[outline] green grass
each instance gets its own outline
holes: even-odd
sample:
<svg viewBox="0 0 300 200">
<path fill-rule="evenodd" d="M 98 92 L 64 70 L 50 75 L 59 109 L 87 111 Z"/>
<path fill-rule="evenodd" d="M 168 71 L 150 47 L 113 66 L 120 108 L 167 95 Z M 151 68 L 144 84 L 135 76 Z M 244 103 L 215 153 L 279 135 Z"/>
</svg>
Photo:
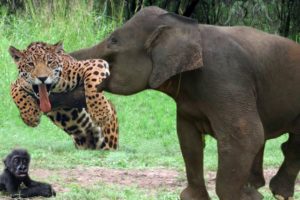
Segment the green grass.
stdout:
<svg viewBox="0 0 300 200">
<path fill-rule="evenodd" d="M 112 186 L 103 185 L 99 184 L 99 185 L 93 187 L 89 189 L 82 191 L 82 188 L 79 186 L 73 185 L 71 190 L 70 194 L 64 194 L 57 198 L 55 199 L 68 200 L 84 200 L 82 199 L 91 200 L 99 200 L 99 197 L 101 197 L 101 200 L 172 200 L 177 199 L 177 197 L 176 193 L 172 193 L 165 191 L 160 191 L 156 194 L 149 194 L 145 191 L 138 189 L 135 187 L 128 187 Z"/>
<path fill-rule="evenodd" d="M 157 168 L 161 167 L 175 169 L 184 176 L 184 165 L 176 135 L 175 112 L 175 103 L 164 94 L 152 91 L 143 92 L 133 96 L 125 97 L 107 94 L 116 106 L 120 124 L 120 147 L 118 151 L 110 152 L 76 150 L 69 136 L 53 125 L 47 118 L 43 117 L 41 124 L 36 128 L 30 128 L 23 124 L 16 108 L 9 95 L 9 84 L 16 79 L 17 73 L 16 67 L 9 55 L 7 50 L 10 45 L 23 49 L 32 41 L 44 41 L 52 43 L 62 40 L 66 50 L 70 51 L 95 44 L 102 39 L 117 26 L 115 22 L 106 18 L 93 15 L 85 4 L 78 4 L 75 10 L 70 11 L 68 21 L 57 6 L 56 15 L 51 15 L 44 10 L 40 10 L 40 13 L 34 13 L 28 8 L 29 15 L 6 16 L 5 9 L 0 9 L 1 14 L 0 23 L 0 69 L 1 73 L 0 88 L 0 158 L 4 157 L 12 148 L 20 147 L 28 149 L 32 156 L 32 168 L 54 170 L 77 168 L 78 166 L 87 167 L 95 166 L 109 168 L 133 169 L 142 168 Z M 150 192 L 148 190 L 132 186 L 112 185 L 100 183 L 88 188 L 71 182 L 63 185 L 69 190 L 65 192 L 58 192 L 57 199 L 102 199 L 127 199 L 131 200 L 138 199 L 176 199 L 182 188 L 175 188 L 171 191 L 161 190 Z M 278 168 L 283 158 L 279 147 L 282 142 L 286 140 L 287 136 L 268 142 L 265 157 L 265 167 Z M 216 141 L 207 136 L 205 154 L 205 170 L 217 170 Z M 271 193 L 264 188 L 265 199 L 272 199 Z M 53 177 L 49 181 L 54 182 L 61 179 Z M 300 198 L 298 193 L 296 197 Z"/>
</svg>

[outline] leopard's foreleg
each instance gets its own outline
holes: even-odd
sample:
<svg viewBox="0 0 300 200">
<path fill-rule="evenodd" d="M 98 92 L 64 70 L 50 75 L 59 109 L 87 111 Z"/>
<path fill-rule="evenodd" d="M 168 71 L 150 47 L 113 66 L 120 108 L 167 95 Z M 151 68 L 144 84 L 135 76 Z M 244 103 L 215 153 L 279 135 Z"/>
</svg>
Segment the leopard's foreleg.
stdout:
<svg viewBox="0 0 300 200">
<path fill-rule="evenodd" d="M 100 149 L 109 150 L 116 150 L 118 147 L 118 143 L 119 131 L 117 115 L 116 111 L 112 103 L 110 103 L 110 107 L 111 107 L 113 111 L 113 115 L 111 116 L 110 120 L 106 122 L 104 126 L 100 127 L 102 128 L 103 140 L 102 142 L 97 144 L 98 147 L 100 144 Z"/>
<path fill-rule="evenodd" d="M 26 123 L 28 126 L 35 127 L 39 124 L 41 116 L 41 114 L 39 106 L 36 100 L 36 99 L 28 94 L 17 82 L 15 82 L 11 84 L 11 95 L 13 100 L 17 106 L 20 112 L 20 115 L 24 123 Z"/>
</svg>

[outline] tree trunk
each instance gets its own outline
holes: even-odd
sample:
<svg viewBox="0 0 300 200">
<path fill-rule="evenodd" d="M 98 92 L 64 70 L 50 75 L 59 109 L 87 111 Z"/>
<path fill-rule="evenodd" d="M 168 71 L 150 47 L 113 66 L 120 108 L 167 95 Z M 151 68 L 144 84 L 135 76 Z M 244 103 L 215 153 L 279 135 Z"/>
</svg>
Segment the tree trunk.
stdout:
<svg viewBox="0 0 300 200">
<path fill-rule="evenodd" d="M 196 7 L 199 2 L 199 0 L 193 0 L 189 1 L 187 6 L 186 7 L 185 12 L 184 10 L 183 16 L 190 17 L 194 11 Z"/>
<path fill-rule="evenodd" d="M 295 1 L 293 0 L 282 0 L 281 3 L 281 9 L 279 14 L 280 22 L 279 32 L 281 36 L 287 37 L 289 35 L 291 20 L 291 14 L 293 7 Z"/>
</svg>

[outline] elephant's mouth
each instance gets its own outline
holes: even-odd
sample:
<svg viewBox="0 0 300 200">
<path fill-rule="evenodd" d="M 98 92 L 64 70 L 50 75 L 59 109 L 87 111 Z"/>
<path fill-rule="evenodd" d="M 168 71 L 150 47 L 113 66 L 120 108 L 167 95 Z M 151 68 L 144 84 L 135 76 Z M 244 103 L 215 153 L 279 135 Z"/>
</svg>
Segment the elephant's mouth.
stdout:
<svg viewBox="0 0 300 200">
<path fill-rule="evenodd" d="M 110 76 L 104 80 L 98 85 L 97 86 L 97 90 L 98 92 L 102 92 L 104 90 L 109 92 L 107 85 L 108 85 L 108 79 L 110 79 Z"/>
<path fill-rule="evenodd" d="M 113 68 L 112 59 L 108 58 L 107 59 L 103 59 L 108 62 L 109 66 L 110 75 L 100 83 L 97 87 L 97 91 L 100 92 L 104 91 L 104 90 L 108 92 L 110 92 L 109 87 L 108 88 L 109 82 L 110 80 L 113 75 L 112 70 Z"/>
</svg>

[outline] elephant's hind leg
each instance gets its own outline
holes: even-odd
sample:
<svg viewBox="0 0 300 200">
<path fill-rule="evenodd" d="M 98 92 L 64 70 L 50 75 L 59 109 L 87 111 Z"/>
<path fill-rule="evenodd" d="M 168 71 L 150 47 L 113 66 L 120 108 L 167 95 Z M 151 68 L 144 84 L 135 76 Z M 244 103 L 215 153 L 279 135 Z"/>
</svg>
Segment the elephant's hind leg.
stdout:
<svg viewBox="0 0 300 200">
<path fill-rule="evenodd" d="M 208 200 L 209 198 L 205 185 L 203 173 L 203 150 L 204 146 L 203 142 L 202 135 L 197 129 L 195 125 L 191 121 L 187 120 L 184 116 L 178 113 L 177 116 L 177 128 L 178 136 L 183 157 L 185 162 L 187 178 L 188 182 L 188 187 L 182 191 L 180 196 L 181 200 Z"/>
<path fill-rule="evenodd" d="M 287 200 L 292 197 L 293 197 L 295 184 L 296 179 L 300 169 L 300 135 L 298 134 L 294 134 L 290 133 L 288 141 L 282 144 L 282 151 L 284 155 L 284 160 L 279 170 L 275 176 L 271 179 L 270 184 L 270 188 L 272 192 L 277 199 L 283 199 Z"/>
</svg>

